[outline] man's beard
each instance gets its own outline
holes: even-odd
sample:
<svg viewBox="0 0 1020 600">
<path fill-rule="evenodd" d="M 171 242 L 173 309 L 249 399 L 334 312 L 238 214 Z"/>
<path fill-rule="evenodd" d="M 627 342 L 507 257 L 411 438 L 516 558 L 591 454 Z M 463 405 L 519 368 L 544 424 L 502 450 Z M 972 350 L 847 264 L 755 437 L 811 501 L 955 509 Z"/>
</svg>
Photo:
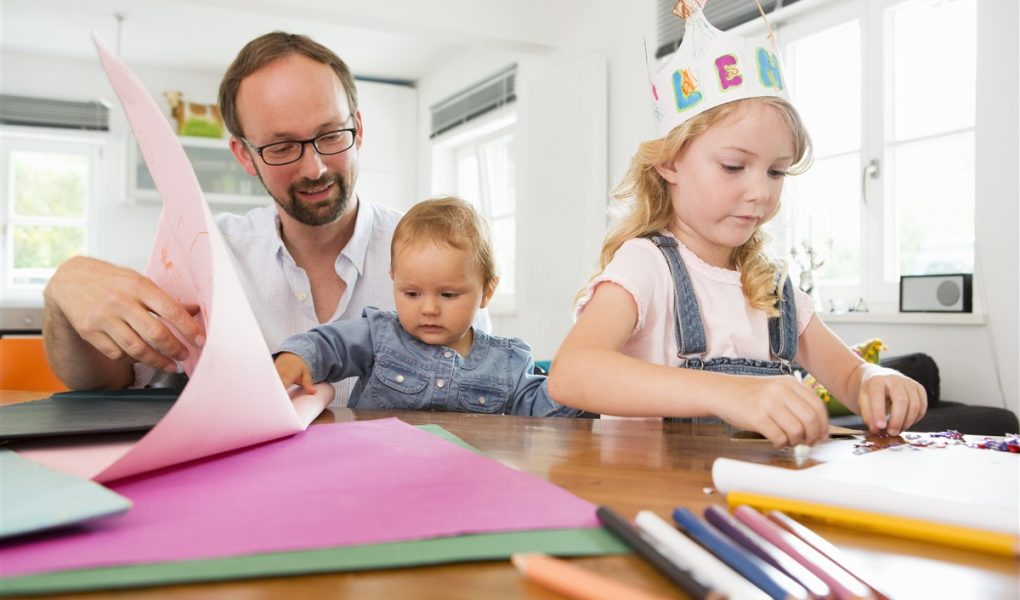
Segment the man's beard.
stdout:
<svg viewBox="0 0 1020 600">
<path fill-rule="evenodd" d="M 319 226 L 335 222 L 344 212 L 348 206 L 351 194 L 351 188 L 346 178 L 339 173 L 327 171 L 323 176 L 315 180 L 305 179 L 290 185 L 287 190 L 287 196 L 283 198 L 273 195 L 274 199 L 281 209 L 294 219 L 302 224 L 312 226 Z M 319 202 L 311 203 L 301 200 L 296 193 L 300 190 L 309 190 L 323 187 L 330 184 L 334 184 L 335 188 L 328 198 Z M 263 180 L 264 187 L 268 188 Z"/>
</svg>

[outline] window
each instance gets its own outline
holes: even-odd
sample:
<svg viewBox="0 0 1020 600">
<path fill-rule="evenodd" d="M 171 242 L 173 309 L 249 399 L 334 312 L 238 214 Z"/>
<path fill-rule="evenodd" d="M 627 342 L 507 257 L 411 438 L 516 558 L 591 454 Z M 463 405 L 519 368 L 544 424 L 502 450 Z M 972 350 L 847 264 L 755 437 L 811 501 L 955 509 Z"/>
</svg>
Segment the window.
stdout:
<svg viewBox="0 0 1020 600">
<path fill-rule="evenodd" d="M 808 12 L 779 30 L 790 92 L 815 142 L 815 164 L 806 174 L 787 180 L 786 201 L 796 219 L 777 219 L 775 232 L 787 249 L 809 245 L 825 263 L 814 275 L 823 299 L 865 300 L 873 310 L 895 310 L 900 275 L 974 271 L 974 153 L 976 45 L 976 0 L 846 0 Z"/>
<path fill-rule="evenodd" d="M 97 192 L 102 142 L 88 135 L 35 133 L 25 133 L 5 130 L 0 133 L 0 166 L 4 182 L 0 190 L 0 211 L 2 220 L 3 276 L 3 300 L 38 299 L 40 291 L 59 264 L 71 256 L 84 253 L 88 250 L 88 217 L 90 202 Z"/>
<path fill-rule="evenodd" d="M 491 231 L 496 263 L 500 281 L 490 307 L 493 314 L 505 314 L 513 310 L 516 290 L 516 182 L 514 152 L 514 132 L 515 114 L 504 110 L 485 119 L 480 125 L 458 127 L 454 135 L 434 138 L 432 190 L 433 195 L 452 194 L 472 203 L 487 222 Z"/>
</svg>

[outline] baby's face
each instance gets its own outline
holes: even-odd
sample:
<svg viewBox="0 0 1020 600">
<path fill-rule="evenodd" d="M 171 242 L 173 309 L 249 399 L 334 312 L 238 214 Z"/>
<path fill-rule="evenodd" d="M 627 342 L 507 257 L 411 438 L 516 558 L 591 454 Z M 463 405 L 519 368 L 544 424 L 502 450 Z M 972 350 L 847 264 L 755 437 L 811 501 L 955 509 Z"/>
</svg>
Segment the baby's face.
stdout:
<svg viewBox="0 0 1020 600">
<path fill-rule="evenodd" d="M 402 245 L 393 259 L 392 271 L 396 309 L 401 326 L 411 335 L 427 344 L 450 347 L 464 357 L 469 353 L 473 337 L 469 335 L 471 325 L 479 309 L 487 304 L 491 296 L 485 289 L 481 271 L 468 251 L 450 247 L 439 246 L 430 241 Z"/>
</svg>

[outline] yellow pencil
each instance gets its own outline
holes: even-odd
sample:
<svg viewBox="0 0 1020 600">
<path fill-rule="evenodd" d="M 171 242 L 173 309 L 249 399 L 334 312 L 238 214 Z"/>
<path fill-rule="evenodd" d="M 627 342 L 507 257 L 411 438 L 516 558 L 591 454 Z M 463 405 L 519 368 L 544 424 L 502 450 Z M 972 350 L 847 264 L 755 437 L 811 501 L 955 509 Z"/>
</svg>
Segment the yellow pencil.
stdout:
<svg viewBox="0 0 1020 600">
<path fill-rule="evenodd" d="M 512 562 L 528 580 L 567 597 L 579 600 L 663 600 L 661 596 L 606 577 L 554 557 L 539 553 L 512 554 Z"/>
<path fill-rule="evenodd" d="M 1003 533 L 873 512 L 744 492 L 734 492 L 727 493 L 727 502 L 731 507 L 745 504 L 763 511 L 777 510 L 795 518 L 803 518 L 849 528 L 934 543 L 987 553 L 1012 557 L 1020 555 L 1020 537 Z"/>
</svg>

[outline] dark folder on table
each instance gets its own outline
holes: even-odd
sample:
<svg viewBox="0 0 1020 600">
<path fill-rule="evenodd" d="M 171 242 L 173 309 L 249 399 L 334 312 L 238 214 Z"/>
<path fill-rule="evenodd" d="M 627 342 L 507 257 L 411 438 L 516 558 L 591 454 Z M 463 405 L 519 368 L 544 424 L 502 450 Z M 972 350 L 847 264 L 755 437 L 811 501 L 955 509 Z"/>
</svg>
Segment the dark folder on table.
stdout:
<svg viewBox="0 0 1020 600">
<path fill-rule="evenodd" d="M 181 393 L 181 388 L 148 388 L 144 389 L 86 390 L 57 393 L 47 399 L 0 407 L 0 441 L 7 441 L 46 437 L 147 431 L 163 418 Z"/>
</svg>

